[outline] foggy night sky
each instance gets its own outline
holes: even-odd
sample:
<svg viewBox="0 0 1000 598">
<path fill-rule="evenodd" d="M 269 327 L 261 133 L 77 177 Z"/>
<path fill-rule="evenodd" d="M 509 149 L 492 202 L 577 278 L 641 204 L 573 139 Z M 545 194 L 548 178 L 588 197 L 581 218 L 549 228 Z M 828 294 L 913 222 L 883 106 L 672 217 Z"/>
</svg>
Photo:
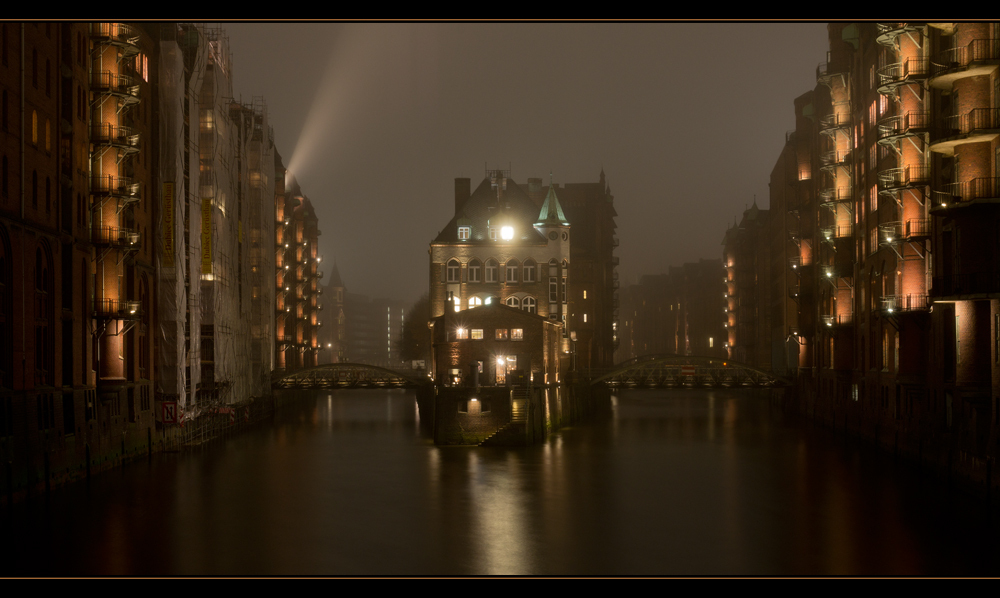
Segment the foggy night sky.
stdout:
<svg viewBox="0 0 1000 598">
<path fill-rule="evenodd" d="M 688 261 L 721 257 L 723 232 L 756 196 L 761 209 L 768 207 L 768 180 L 788 130 L 794 128 L 793 99 L 816 86 L 815 67 L 826 59 L 826 23 L 440 24 L 225 23 L 233 61 L 234 95 L 244 101 L 263 95 L 280 155 L 314 205 L 321 229 L 320 251 L 326 284 L 335 258 L 348 291 L 412 302 L 428 289 L 428 245 L 454 213 L 454 177 L 470 177 L 474 190 L 484 178 L 484 168 L 510 168 L 515 182 L 552 175 L 557 184 L 598 181 L 602 166 L 615 198 L 622 286 Z"/>
</svg>

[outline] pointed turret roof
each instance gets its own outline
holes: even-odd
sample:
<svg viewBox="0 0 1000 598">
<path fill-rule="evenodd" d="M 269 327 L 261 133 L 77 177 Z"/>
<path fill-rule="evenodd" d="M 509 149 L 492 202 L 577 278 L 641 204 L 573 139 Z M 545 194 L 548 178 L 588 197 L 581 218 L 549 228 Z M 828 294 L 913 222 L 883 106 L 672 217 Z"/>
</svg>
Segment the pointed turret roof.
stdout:
<svg viewBox="0 0 1000 598">
<path fill-rule="evenodd" d="M 536 225 L 569 225 L 558 199 L 554 185 L 550 183 L 548 193 L 543 203 Z"/>
</svg>

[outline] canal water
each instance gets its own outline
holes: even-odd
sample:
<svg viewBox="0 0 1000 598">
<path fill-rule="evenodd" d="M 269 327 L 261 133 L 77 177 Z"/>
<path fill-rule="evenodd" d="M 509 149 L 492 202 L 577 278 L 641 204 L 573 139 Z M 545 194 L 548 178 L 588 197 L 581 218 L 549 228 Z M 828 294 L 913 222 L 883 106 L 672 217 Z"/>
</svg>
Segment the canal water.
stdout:
<svg viewBox="0 0 1000 598">
<path fill-rule="evenodd" d="M 553 434 L 545 443 L 526 448 L 435 447 L 423 432 L 414 395 L 408 391 L 323 391 L 277 415 L 275 421 L 244 434 L 181 453 L 161 454 L 4 510 L 1 575 L 945 575 L 1000 575 L 997 526 L 981 501 L 945 487 L 941 481 L 860 441 L 838 436 L 782 411 L 779 399 L 763 391 L 627 390 L 612 396 L 606 415 Z"/>
</svg>

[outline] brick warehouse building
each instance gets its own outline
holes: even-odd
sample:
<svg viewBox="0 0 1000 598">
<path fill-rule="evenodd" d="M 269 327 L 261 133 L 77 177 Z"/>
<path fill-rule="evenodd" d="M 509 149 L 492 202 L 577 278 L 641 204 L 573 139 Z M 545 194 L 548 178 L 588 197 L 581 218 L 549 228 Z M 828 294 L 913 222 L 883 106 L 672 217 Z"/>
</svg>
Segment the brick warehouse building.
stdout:
<svg viewBox="0 0 1000 598">
<path fill-rule="evenodd" d="M 157 49 L 142 29 L 128 24 L 25 23 L 0 23 L 0 161 L 0 353 L 0 450 L 6 490 L 31 486 L 112 461 L 149 446 L 154 429 L 152 386 L 154 355 L 153 331 L 155 286 L 154 247 L 149 234 L 154 227 L 156 150 L 154 142 Z"/>
<path fill-rule="evenodd" d="M 197 429 L 217 407 L 229 411 L 269 392 L 274 359 L 274 299 L 275 187 L 273 138 L 262 99 L 245 103 L 233 101 L 231 63 L 223 30 L 194 24 L 54 23 L 0 23 L 0 336 L 11 341 L 0 343 L 0 481 L 4 497 L 111 466 L 177 440 L 181 417 Z"/>
<path fill-rule="evenodd" d="M 771 345 L 795 342 L 798 355 L 773 349 L 783 368 L 798 375 L 803 409 L 828 423 L 850 429 L 941 467 L 958 468 L 976 483 L 998 485 L 990 465 L 997 455 L 1000 430 L 1000 287 L 996 264 L 1000 262 L 1000 217 L 995 213 L 1000 199 L 1000 23 L 837 23 L 829 25 L 828 59 L 817 68 L 817 87 L 795 100 L 796 123 L 771 174 L 771 258 L 755 274 L 770 287 Z"/>
<path fill-rule="evenodd" d="M 473 193 L 469 179 L 456 179 L 455 215 L 431 244 L 430 297 L 432 319 L 443 315 L 446 309 L 457 311 L 478 307 L 495 298 L 506 305 L 562 323 L 564 352 L 573 352 L 579 370 L 611 365 L 616 341 L 617 293 L 613 199 L 602 171 L 599 183 L 544 187 L 540 178 L 530 178 L 526 186 L 516 184 L 505 170 L 491 170 Z"/>
</svg>

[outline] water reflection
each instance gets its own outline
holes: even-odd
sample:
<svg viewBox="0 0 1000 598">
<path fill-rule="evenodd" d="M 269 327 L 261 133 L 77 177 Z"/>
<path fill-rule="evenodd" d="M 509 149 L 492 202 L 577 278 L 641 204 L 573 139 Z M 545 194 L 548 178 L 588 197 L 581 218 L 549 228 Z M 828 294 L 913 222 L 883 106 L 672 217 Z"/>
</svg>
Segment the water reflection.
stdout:
<svg viewBox="0 0 1000 598">
<path fill-rule="evenodd" d="M 522 449 L 437 447 L 421 435 L 415 397 L 404 391 L 323 393 L 277 415 L 273 425 L 187 453 L 164 455 L 53 493 L 48 505 L 37 501 L 10 509 L 5 520 L 2 574 L 408 574 L 997 574 L 999 553 L 985 540 L 997 533 L 976 501 L 942 492 L 937 482 L 862 444 L 840 438 L 782 413 L 778 400 L 766 393 L 699 391 L 623 391 L 611 397 L 607 418 L 564 429 L 542 444 Z"/>
</svg>

